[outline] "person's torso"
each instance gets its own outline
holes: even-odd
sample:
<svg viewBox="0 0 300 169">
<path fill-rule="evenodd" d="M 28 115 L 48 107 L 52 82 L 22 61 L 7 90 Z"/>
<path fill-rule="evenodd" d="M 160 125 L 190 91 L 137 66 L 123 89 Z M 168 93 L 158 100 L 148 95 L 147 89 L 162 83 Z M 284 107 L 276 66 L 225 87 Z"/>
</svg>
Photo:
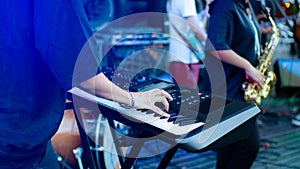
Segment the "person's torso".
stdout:
<svg viewBox="0 0 300 169">
<path fill-rule="evenodd" d="M 212 10 L 211 8 L 211 17 L 210 24 L 208 30 L 208 39 L 212 45 L 215 50 L 226 50 L 231 49 L 254 65 L 258 64 L 257 63 L 258 54 L 256 50 L 257 46 L 257 42 L 259 47 L 259 37 L 255 37 L 255 34 L 259 35 L 258 25 L 255 17 L 252 13 L 250 18 L 249 13 L 247 8 L 251 9 L 251 6 L 246 5 L 244 1 L 238 0 L 227 0 L 223 1 L 217 0 L 214 5 Z M 245 71 L 242 69 L 231 65 L 224 62 L 221 62 L 225 73 L 226 83 L 223 85 L 227 85 L 219 88 L 226 88 L 227 95 L 229 98 L 233 98 L 242 99 L 243 98 L 242 83 L 246 80 Z M 210 85 L 209 78 L 214 78 L 206 72 L 204 80 L 204 89 L 211 91 Z"/>
<path fill-rule="evenodd" d="M 8 0 L 0 3 L 2 7 L 0 14 L 0 71 L 0 77 L 1 79 L 0 86 L 0 160 L 2 165 L 6 164 L 1 161 L 4 157 L 8 160 L 14 159 L 19 160 L 25 159 L 32 154 L 31 159 L 35 156 L 34 152 L 41 153 L 38 149 L 44 146 L 47 141 L 51 138 L 58 128 L 63 114 L 64 104 L 66 98 L 66 94 L 65 90 L 55 77 L 36 47 L 36 43 L 34 5 L 36 5 L 33 0 L 28 0 L 22 3 Z M 49 10 L 53 7 L 49 3 Z"/>
<path fill-rule="evenodd" d="M 184 0 L 186 1 L 178 0 L 169 0 L 167 3 L 167 11 L 169 16 L 170 34 L 170 41 L 169 50 L 171 54 L 169 60 L 170 61 L 182 62 L 187 64 L 194 63 L 198 63 L 199 61 L 195 56 L 192 50 L 189 48 L 187 43 L 183 40 L 181 36 L 183 36 L 188 40 L 189 36 L 192 34 L 191 29 L 186 19 L 184 18 L 191 16 L 197 16 L 195 4 L 195 0 Z M 179 31 L 181 35 L 179 35 L 178 31 Z"/>
</svg>

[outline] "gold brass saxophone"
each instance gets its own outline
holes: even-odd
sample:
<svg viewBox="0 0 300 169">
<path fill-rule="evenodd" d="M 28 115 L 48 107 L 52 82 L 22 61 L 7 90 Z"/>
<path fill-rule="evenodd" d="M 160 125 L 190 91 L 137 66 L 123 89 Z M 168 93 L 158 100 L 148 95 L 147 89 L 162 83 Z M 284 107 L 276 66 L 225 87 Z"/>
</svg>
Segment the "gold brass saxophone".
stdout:
<svg viewBox="0 0 300 169">
<path fill-rule="evenodd" d="M 270 15 L 269 14 L 269 10 L 262 6 L 262 8 L 268 18 L 269 21 L 272 27 L 272 31 L 273 31 L 270 38 L 269 39 L 266 43 L 265 47 L 262 51 L 262 53 L 260 57 L 259 58 L 259 62 L 257 67 L 256 67 L 264 76 L 264 83 L 262 87 L 261 87 L 256 83 L 251 83 L 247 81 L 243 83 L 242 87 L 245 93 L 244 98 L 246 102 L 254 104 L 261 104 L 261 97 L 266 98 L 268 95 L 270 91 L 272 86 L 275 85 L 276 81 L 276 77 L 275 73 L 269 70 L 268 69 L 268 68 L 271 63 L 271 59 L 273 55 L 275 49 L 279 41 L 279 30 L 276 25 L 274 21 Z"/>
</svg>

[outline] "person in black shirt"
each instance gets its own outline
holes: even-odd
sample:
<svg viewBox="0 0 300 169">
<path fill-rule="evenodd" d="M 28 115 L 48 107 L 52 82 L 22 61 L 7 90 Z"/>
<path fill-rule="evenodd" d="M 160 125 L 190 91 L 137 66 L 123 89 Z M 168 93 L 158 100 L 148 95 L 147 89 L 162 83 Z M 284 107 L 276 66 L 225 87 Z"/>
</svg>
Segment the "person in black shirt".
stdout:
<svg viewBox="0 0 300 169">
<path fill-rule="evenodd" d="M 209 22 L 208 31 L 208 37 L 206 49 L 207 54 L 204 61 L 206 69 L 203 79 L 203 90 L 208 92 L 225 96 L 228 98 L 244 101 L 244 92 L 241 85 L 247 80 L 253 81 L 262 87 L 263 82 L 263 74 L 254 67 L 258 64 L 258 58 L 260 51 L 260 32 L 259 27 L 251 6 L 247 0 L 214 0 L 210 6 L 210 13 L 211 17 Z M 251 167 L 257 155 L 259 148 L 259 137 L 256 125 L 253 125 L 249 130 L 249 137 L 244 140 L 239 140 L 232 144 L 223 147 L 217 150 L 217 169 L 246 169 Z"/>
<path fill-rule="evenodd" d="M 135 108 L 143 108 L 150 109 L 164 116 L 169 116 L 153 104 L 156 102 L 161 102 L 165 105 L 165 109 L 169 109 L 167 99 L 173 99 L 167 92 L 157 89 L 141 93 L 130 93 L 118 87 L 109 81 L 104 75 L 97 70 L 98 66 L 92 52 L 87 53 L 81 63 L 81 67 L 75 77 L 73 73 L 74 68 L 77 63 L 79 53 L 86 42 L 93 42 L 92 32 L 85 14 L 84 5 L 85 1 L 77 0 L 32 0 L 18 1 L 4 0 L 0 2 L 1 7 L 0 14 L 0 76 L 1 78 L 0 89 L 0 169 L 13 169 L 17 168 L 28 169 L 40 168 L 47 169 L 54 169 L 59 167 L 52 148 L 50 140 L 57 130 L 60 124 L 63 115 L 66 99 L 66 94 L 68 90 L 75 86 L 80 87 L 88 91 L 95 91 L 96 95 L 129 105 Z M 89 46 L 92 48 L 96 46 Z"/>
</svg>

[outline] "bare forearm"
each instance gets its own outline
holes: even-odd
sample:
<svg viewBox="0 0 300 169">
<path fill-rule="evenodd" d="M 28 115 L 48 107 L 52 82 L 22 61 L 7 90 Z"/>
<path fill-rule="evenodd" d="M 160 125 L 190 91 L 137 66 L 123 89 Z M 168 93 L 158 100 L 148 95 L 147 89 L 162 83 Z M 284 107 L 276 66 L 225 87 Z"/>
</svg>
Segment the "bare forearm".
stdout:
<svg viewBox="0 0 300 169">
<path fill-rule="evenodd" d="M 130 94 L 126 91 L 117 86 L 109 81 L 104 74 L 100 73 L 94 77 L 82 83 L 81 82 L 81 87 L 90 92 L 94 92 L 96 94 L 95 95 L 122 103 L 129 105 L 131 104 L 131 98 Z"/>
<path fill-rule="evenodd" d="M 257 83 L 261 86 L 263 85 L 263 81 L 264 77 L 262 73 L 258 70 L 248 61 L 242 57 L 240 56 L 232 50 L 220 50 L 216 52 L 216 53 L 220 59 L 222 61 L 240 68 L 245 70 L 247 80 L 249 78 Z"/>
<path fill-rule="evenodd" d="M 243 69 L 246 70 L 250 67 L 252 67 L 252 66 L 249 61 L 248 61 L 242 57 L 238 55 L 238 54 L 231 50 L 221 50 L 217 51 L 218 56 L 222 61 L 230 64 Z"/>
<path fill-rule="evenodd" d="M 194 16 L 190 17 L 186 18 L 186 19 L 188 22 L 190 26 L 192 31 L 198 39 L 205 41 L 207 37 L 206 31 L 203 27 L 202 28 L 199 24 L 196 16 Z"/>
<path fill-rule="evenodd" d="M 164 107 L 165 110 L 169 110 L 169 104 L 167 100 L 171 100 L 173 99 L 171 95 L 165 91 L 163 90 L 157 89 L 153 89 L 149 91 L 143 92 L 129 92 L 125 90 L 122 89 L 108 80 L 104 74 L 101 73 L 80 84 L 80 86 L 85 90 L 89 92 L 93 93 L 98 96 L 101 97 L 131 106 L 135 108 L 137 108 L 150 109 L 159 114 L 164 116 L 169 117 L 170 115 L 166 113 L 161 109 L 154 104 L 158 102 L 159 102 L 163 103 Z"/>
</svg>

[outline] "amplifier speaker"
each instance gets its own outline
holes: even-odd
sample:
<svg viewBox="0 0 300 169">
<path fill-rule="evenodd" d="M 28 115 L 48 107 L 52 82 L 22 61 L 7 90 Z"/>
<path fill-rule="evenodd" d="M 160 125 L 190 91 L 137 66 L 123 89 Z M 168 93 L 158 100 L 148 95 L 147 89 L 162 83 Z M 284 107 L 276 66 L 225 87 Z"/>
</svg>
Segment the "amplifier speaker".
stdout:
<svg viewBox="0 0 300 169">
<path fill-rule="evenodd" d="M 277 77 L 276 88 L 275 86 L 276 93 L 277 95 L 282 96 L 291 96 L 294 94 L 298 92 L 300 92 L 300 59 L 279 59 L 275 62 L 274 67 L 274 73 L 275 73 Z"/>
</svg>

